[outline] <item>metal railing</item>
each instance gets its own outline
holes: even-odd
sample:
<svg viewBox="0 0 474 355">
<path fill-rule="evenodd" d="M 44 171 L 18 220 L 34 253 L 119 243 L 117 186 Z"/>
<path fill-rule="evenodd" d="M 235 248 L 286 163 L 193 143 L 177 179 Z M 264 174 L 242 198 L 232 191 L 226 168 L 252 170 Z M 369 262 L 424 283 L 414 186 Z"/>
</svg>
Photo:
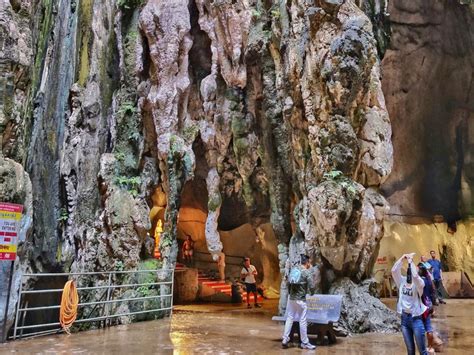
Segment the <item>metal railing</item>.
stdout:
<svg viewBox="0 0 474 355">
<path fill-rule="evenodd" d="M 230 255 L 225 254 L 226 264 L 227 265 L 242 266 L 243 264 L 243 260 L 244 256 Z M 196 255 L 196 259 L 198 254 L 203 256 L 204 257 L 196 260 L 196 261 L 201 262 L 205 262 L 214 264 L 216 263 L 212 258 L 212 254 L 208 252 L 198 251 L 194 250 L 194 254 Z"/>
<path fill-rule="evenodd" d="M 13 333 L 10 339 L 51 334 L 62 331 L 59 321 L 46 323 L 24 325 L 28 313 L 49 310 L 58 310 L 58 321 L 59 315 L 60 303 L 29 307 L 31 297 L 35 297 L 40 294 L 45 295 L 57 295 L 62 292 L 63 288 L 24 290 L 22 286 L 26 278 L 34 279 L 55 278 L 61 277 L 75 280 L 79 298 L 95 297 L 93 301 L 78 303 L 78 315 L 82 316 L 73 323 L 77 324 L 99 322 L 103 322 L 103 326 L 110 326 L 110 320 L 115 318 L 157 312 L 167 312 L 171 317 L 173 303 L 174 269 L 159 269 L 154 270 L 113 271 L 103 272 L 53 273 L 22 274 L 16 311 Z M 112 308 L 112 304 L 128 302 L 144 301 L 142 310 L 116 313 L 118 307 Z M 121 283 L 126 275 L 139 274 L 147 274 L 151 274 L 155 277 L 153 282 L 131 282 Z M 123 294 L 122 289 L 131 289 L 137 291 L 138 297 L 130 297 L 120 298 Z M 150 309 L 146 309 L 145 300 L 159 300 L 160 307 Z M 45 328 L 54 328 L 46 330 L 24 333 L 24 331 L 36 330 Z M 156 295 L 146 294 L 152 289 L 156 291 Z M 80 285 L 86 281 L 87 285 Z M 160 294 L 164 291 L 169 293 Z M 162 275 L 160 280 L 158 274 Z M 84 314 L 89 311 L 88 315 Z"/>
</svg>

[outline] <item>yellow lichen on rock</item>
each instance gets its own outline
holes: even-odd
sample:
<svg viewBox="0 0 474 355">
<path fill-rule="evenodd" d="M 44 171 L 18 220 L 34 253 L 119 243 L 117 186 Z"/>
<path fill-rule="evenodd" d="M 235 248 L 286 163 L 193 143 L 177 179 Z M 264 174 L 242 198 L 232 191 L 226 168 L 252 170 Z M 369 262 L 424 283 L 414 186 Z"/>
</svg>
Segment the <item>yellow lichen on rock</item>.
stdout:
<svg viewBox="0 0 474 355">
<path fill-rule="evenodd" d="M 385 269 L 389 271 L 396 259 L 401 255 L 405 253 L 412 252 L 416 253 L 415 260 L 418 261 L 421 255 L 429 256 L 430 250 L 435 250 L 442 261 L 449 271 L 465 271 L 471 280 L 474 280 L 474 220 L 468 220 L 457 223 L 457 232 L 453 234 L 447 233 L 448 227 L 446 223 L 424 224 L 413 225 L 405 223 L 390 221 L 384 221 L 385 234 L 381 241 L 377 260 L 373 271 L 378 276 L 382 275 L 377 271 Z"/>
</svg>

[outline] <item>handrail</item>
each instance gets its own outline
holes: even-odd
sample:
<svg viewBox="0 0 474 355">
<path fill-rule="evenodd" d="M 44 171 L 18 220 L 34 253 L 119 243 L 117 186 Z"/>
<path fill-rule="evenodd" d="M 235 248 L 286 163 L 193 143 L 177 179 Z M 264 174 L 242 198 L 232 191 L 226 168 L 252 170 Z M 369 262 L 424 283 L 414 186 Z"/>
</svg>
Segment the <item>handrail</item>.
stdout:
<svg viewBox="0 0 474 355">
<path fill-rule="evenodd" d="M 217 263 L 213 260 L 208 260 L 195 258 L 195 262 L 209 263 L 213 264 Z M 241 262 L 235 263 L 237 262 L 228 262 L 227 259 L 228 256 L 226 254 L 226 265 L 241 266 L 244 264 Z M 194 252 L 197 253 L 205 255 L 210 256 L 213 254 L 202 252 Z M 228 257 L 233 258 L 239 258 L 243 261 L 243 257 L 231 256 Z"/>
<path fill-rule="evenodd" d="M 242 260 L 244 259 L 244 256 L 229 255 L 224 253 L 226 258 L 238 258 Z M 209 252 L 205 252 L 199 251 L 194 250 L 194 253 L 202 254 L 207 255 L 213 255 Z"/>
<path fill-rule="evenodd" d="M 62 273 L 47 273 L 27 274 L 29 273 L 22 274 L 22 277 L 44 277 L 49 276 L 47 277 L 56 276 L 76 276 L 87 275 L 120 274 L 136 273 L 157 272 L 170 271 L 174 271 L 174 269 L 157 269 L 155 270 L 136 270 L 114 271 L 92 272 L 84 272 Z"/>
<path fill-rule="evenodd" d="M 156 285 L 169 284 L 172 282 L 171 281 L 167 282 L 145 283 L 138 284 L 116 285 L 107 286 L 109 285 L 102 286 L 88 287 L 81 287 L 77 288 L 78 291 L 89 290 L 98 289 L 117 288 L 121 288 L 137 286 L 143 286 Z M 37 290 L 33 290 L 23 291 L 22 293 L 24 294 L 28 294 L 47 293 L 62 292 L 64 290 L 62 289 L 41 289 Z"/>
<path fill-rule="evenodd" d="M 67 276 L 67 277 L 88 275 L 93 277 L 92 280 L 102 283 L 107 281 L 101 278 L 97 278 L 93 276 L 108 276 L 108 284 L 104 284 L 80 287 L 81 279 L 77 288 L 79 292 L 107 290 L 98 300 L 94 297 L 90 302 L 79 303 L 78 307 L 83 309 L 87 306 L 93 306 L 87 317 L 76 320 L 75 324 L 90 322 L 103 321 L 107 324 L 108 319 L 131 315 L 164 311 L 171 317 L 172 312 L 174 281 L 174 269 L 157 269 L 155 270 L 135 270 L 92 272 L 56 273 L 38 273 L 40 274 L 27 273 L 21 275 L 21 280 L 27 277 L 33 278 Z M 54 289 L 24 290 L 21 282 L 16 310 L 16 316 L 13 329 L 13 335 L 10 339 L 54 333 L 63 331 L 60 329 L 54 329 L 43 331 L 32 332 L 23 335 L 23 330 L 28 329 L 56 327 L 61 324 L 57 322 L 38 324 L 18 325 L 18 319 L 29 311 L 56 310 L 61 309 L 59 304 L 42 305 L 40 304 L 36 307 L 28 307 L 28 303 L 22 308 L 21 306 L 22 296 L 27 295 L 59 293 L 64 289 Z M 109 305 L 125 302 L 132 302 L 149 300 L 152 299 L 170 299 L 164 303 L 159 301 L 160 307 L 146 310 L 144 302 L 143 310 L 117 314 L 113 314 L 121 308 L 113 307 Z M 141 282 L 120 284 L 121 280 L 113 280 L 112 275 L 117 274 L 139 274 L 141 273 L 153 273 L 155 282 Z M 145 294 L 140 295 L 140 290 L 139 288 L 143 286 L 159 290 L 158 286 L 168 286 L 166 294 L 161 294 L 148 296 Z M 138 297 L 117 298 L 124 293 L 120 292 L 116 296 L 114 291 L 123 289 L 125 288 L 133 288 L 137 293 L 133 294 Z M 94 313 L 99 305 L 104 305 L 96 314 L 97 316 L 90 318 Z M 165 280 L 160 280 L 159 275 L 164 272 Z M 105 294 L 107 294 L 107 299 L 103 299 Z M 22 330 L 18 336 L 17 332 L 18 330 Z M 88 284 L 92 279 L 88 278 Z"/>
</svg>

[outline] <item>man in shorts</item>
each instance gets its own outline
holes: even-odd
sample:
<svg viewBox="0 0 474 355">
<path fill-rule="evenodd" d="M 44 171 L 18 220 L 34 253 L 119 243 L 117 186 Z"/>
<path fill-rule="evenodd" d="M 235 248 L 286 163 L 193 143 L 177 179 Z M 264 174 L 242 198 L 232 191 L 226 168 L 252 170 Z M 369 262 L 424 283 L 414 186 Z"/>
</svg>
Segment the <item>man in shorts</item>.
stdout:
<svg viewBox="0 0 474 355">
<path fill-rule="evenodd" d="M 250 293 L 253 293 L 254 296 L 255 308 L 260 308 L 261 306 L 257 301 L 257 293 L 256 280 L 255 278 L 258 274 L 256 267 L 250 264 L 250 258 L 246 257 L 244 259 L 244 263 L 243 267 L 241 271 L 241 280 L 245 283 L 247 295 L 246 297 L 247 301 L 247 308 L 251 308 L 250 301 Z"/>
</svg>

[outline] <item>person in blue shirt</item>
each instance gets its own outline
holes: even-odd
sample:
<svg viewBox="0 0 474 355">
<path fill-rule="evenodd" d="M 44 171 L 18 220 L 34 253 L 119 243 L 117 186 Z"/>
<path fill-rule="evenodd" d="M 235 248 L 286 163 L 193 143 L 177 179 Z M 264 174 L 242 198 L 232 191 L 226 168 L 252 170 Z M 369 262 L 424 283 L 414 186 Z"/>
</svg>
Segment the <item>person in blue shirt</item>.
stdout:
<svg viewBox="0 0 474 355">
<path fill-rule="evenodd" d="M 433 280 L 436 288 L 438 300 L 440 301 L 438 302 L 443 304 L 447 303 L 443 300 L 442 290 L 443 286 L 442 281 L 443 281 L 442 274 L 442 265 L 440 261 L 436 259 L 436 252 L 433 250 L 430 251 L 431 259 L 427 262 L 431 265 L 432 269 Z"/>
</svg>

